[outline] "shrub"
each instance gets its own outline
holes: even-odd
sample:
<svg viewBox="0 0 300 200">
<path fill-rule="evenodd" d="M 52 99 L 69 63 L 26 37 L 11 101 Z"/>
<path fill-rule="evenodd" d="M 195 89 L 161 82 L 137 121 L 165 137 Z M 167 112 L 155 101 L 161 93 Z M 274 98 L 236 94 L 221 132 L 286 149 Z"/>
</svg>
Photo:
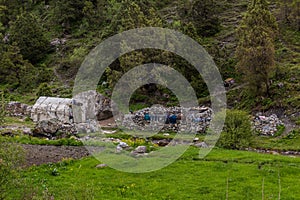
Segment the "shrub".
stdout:
<svg viewBox="0 0 300 200">
<path fill-rule="evenodd" d="M 251 124 L 249 117 L 249 116 L 245 111 L 235 110 L 227 110 L 226 115 L 226 120 L 225 122 L 223 131 L 217 144 L 217 146 L 229 149 L 241 149 L 247 147 L 251 144 L 253 138 L 253 134 Z"/>
<path fill-rule="evenodd" d="M 41 83 L 39 87 L 36 94 L 38 97 L 43 96 L 51 96 L 49 97 L 53 96 L 53 94 L 50 86 L 46 83 Z"/>
</svg>

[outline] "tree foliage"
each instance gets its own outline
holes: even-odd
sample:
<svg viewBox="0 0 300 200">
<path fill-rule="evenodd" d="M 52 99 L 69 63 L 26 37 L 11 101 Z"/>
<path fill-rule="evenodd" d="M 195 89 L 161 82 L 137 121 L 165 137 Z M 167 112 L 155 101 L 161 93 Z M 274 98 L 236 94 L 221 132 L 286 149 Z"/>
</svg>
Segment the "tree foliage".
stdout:
<svg viewBox="0 0 300 200">
<path fill-rule="evenodd" d="M 83 13 L 83 9 L 85 6 L 85 1 L 79 0 L 71 0 L 73 1 L 67 0 L 56 0 L 58 1 L 53 1 L 52 4 L 54 7 L 54 12 L 52 16 L 53 21 L 55 21 L 61 28 L 63 33 L 66 34 L 70 34 L 71 32 L 71 28 L 75 26 L 74 25 L 79 23 L 84 15 Z"/>
<path fill-rule="evenodd" d="M 221 27 L 220 25 L 220 21 L 217 15 L 218 9 L 216 2 L 213 0 L 195 0 L 197 1 L 193 1 L 192 8 L 190 13 L 190 17 L 192 20 L 196 28 L 199 35 L 204 36 L 212 36 L 219 32 Z"/>
<path fill-rule="evenodd" d="M 20 90 L 21 91 L 28 91 L 34 87 L 33 81 L 34 73 L 35 69 L 33 65 L 27 61 L 23 59 L 23 57 L 20 53 L 19 47 L 12 45 L 8 46 L 6 51 L 3 51 L 2 55 L 0 55 L 0 83 L 3 84 L 7 85 L 8 88 L 12 91 L 16 89 Z"/>
<path fill-rule="evenodd" d="M 147 26 L 162 27 L 162 22 L 155 12 L 154 8 L 149 8 L 147 17 L 141 9 L 139 5 L 134 2 L 128 1 L 122 1 L 122 4 L 119 9 L 119 22 L 112 25 L 112 29 L 114 29 L 118 32 L 122 32 L 131 29 L 145 27 Z M 139 51 L 134 51 L 119 58 L 115 66 L 111 66 L 112 70 L 106 71 L 109 72 L 108 77 L 111 81 L 110 82 L 111 85 L 114 85 L 115 81 L 119 79 L 122 75 L 132 68 L 142 64 L 150 62 L 156 56 L 150 56 L 151 52 Z M 122 43 L 120 48 L 127 48 L 128 44 Z"/>
<path fill-rule="evenodd" d="M 17 17 L 16 21 L 12 22 L 10 30 L 10 43 L 16 43 L 20 49 L 20 51 L 24 58 L 34 64 L 42 60 L 48 51 L 49 49 L 49 42 L 45 35 L 45 31 L 36 16 L 30 13 L 25 12 Z"/>
<path fill-rule="evenodd" d="M 16 20 L 16 18 L 22 11 L 24 7 L 24 0 L 21 4 L 19 0 L 0 0 L 0 10 L 2 14 L 0 16 L 0 20 L 3 25 L 7 27 L 9 26 L 9 22 L 12 21 Z"/>
<path fill-rule="evenodd" d="M 46 83 L 42 83 L 42 85 L 41 83 L 37 90 L 37 94 L 38 98 L 40 96 L 45 96 L 49 97 L 53 96 L 53 94 L 50 86 Z"/>
<path fill-rule="evenodd" d="M 300 0 L 281 0 L 279 1 L 280 9 L 279 18 L 283 23 L 284 24 L 289 26 L 295 30 L 298 31 L 300 31 Z"/>
<path fill-rule="evenodd" d="M 276 21 L 274 17 L 269 10 L 267 4 L 265 0 L 252 0 L 252 2 L 249 6 L 247 13 L 245 14 L 237 31 L 237 35 L 239 40 L 237 49 L 236 54 L 238 61 L 237 67 L 238 71 L 242 73 L 245 81 L 250 83 L 251 90 L 255 95 L 262 94 L 266 92 L 268 95 L 270 82 L 269 80 L 270 74 L 275 65 L 274 40 L 276 36 L 277 29 L 277 25 Z"/>
</svg>

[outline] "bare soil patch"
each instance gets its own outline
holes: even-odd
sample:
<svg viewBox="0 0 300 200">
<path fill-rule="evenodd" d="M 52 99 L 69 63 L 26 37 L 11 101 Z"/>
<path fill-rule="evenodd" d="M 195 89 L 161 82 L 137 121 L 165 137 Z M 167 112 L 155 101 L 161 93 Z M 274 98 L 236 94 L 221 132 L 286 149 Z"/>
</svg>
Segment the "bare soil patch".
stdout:
<svg viewBox="0 0 300 200">
<path fill-rule="evenodd" d="M 38 145 L 21 145 L 25 151 L 26 156 L 25 157 L 25 166 L 39 165 L 43 164 L 59 162 L 66 158 L 79 159 L 90 155 L 89 151 L 84 147 L 72 146 L 60 146 Z"/>
<path fill-rule="evenodd" d="M 113 117 L 105 120 L 103 120 L 99 121 L 99 125 L 104 128 L 116 128 L 117 126 L 117 125 Z"/>
</svg>

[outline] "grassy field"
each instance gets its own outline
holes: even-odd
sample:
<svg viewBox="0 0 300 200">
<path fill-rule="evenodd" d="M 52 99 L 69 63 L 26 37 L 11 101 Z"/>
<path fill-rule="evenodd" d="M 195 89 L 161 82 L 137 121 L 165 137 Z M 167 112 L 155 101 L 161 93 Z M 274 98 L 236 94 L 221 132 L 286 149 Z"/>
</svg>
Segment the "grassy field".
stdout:
<svg viewBox="0 0 300 200">
<path fill-rule="evenodd" d="M 271 149 L 282 151 L 300 151 L 300 137 L 299 130 L 294 130 L 287 134 L 288 135 L 280 136 L 276 137 L 276 136 L 271 137 L 265 136 L 255 136 L 254 141 L 252 147 L 256 148 Z"/>
<path fill-rule="evenodd" d="M 151 199 L 155 200 L 160 199 L 252 199 L 300 199 L 300 157 L 292 157 L 276 155 L 260 154 L 253 152 L 227 150 L 215 148 L 206 158 L 200 159 L 198 155 L 199 148 L 191 147 L 182 157 L 167 167 L 154 172 L 141 174 L 134 174 L 117 171 L 108 167 L 102 168 L 95 168 L 101 162 L 92 157 L 76 160 L 66 159 L 60 163 L 36 166 L 22 170 L 10 187 L 7 199 L 107 199 Z M 258 148 L 300 151 L 300 136 L 299 131 L 293 131 L 286 135 L 273 137 L 254 136 L 253 148 Z M 7 141 L 26 144 L 59 145 L 68 145 L 81 146 L 82 144 L 74 138 L 54 140 L 48 140 L 27 136 L 16 132 L 13 137 L 6 137 Z M 7 125 L 31 126 L 30 122 L 19 121 L 13 118 L 6 121 Z M 119 138 L 129 143 L 131 136 L 118 133 L 108 135 L 112 137 Z M 172 139 L 174 134 L 170 133 L 170 136 L 158 135 L 151 139 Z M 199 135 L 201 141 L 204 136 Z"/>
<path fill-rule="evenodd" d="M 54 199 L 88 199 L 170 199 L 289 199 L 299 199 L 300 195 L 299 185 L 300 183 L 300 158 L 260 154 L 250 152 L 215 149 L 204 159 L 198 159 L 198 149 L 191 147 L 182 157 L 172 164 L 165 168 L 154 172 L 141 174 L 134 174 L 117 171 L 108 167 L 104 168 L 95 168 L 100 162 L 92 157 L 76 161 L 72 160 L 66 160 L 57 164 L 50 164 L 23 170 L 20 174 L 20 185 L 12 189 L 8 199 Z"/>
</svg>

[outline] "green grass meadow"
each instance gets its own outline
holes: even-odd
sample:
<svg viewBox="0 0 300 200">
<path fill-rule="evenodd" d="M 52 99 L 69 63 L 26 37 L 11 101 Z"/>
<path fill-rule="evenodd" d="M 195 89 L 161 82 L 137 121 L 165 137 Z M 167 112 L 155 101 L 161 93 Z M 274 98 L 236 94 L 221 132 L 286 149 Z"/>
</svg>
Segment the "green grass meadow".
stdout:
<svg viewBox="0 0 300 200">
<path fill-rule="evenodd" d="M 108 167 L 102 168 L 95 168 L 101 162 L 91 157 L 85 158 L 81 160 L 65 160 L 60 163 L 37 166 L 22 170 L 20 174 L 20 186 L 11 189 L 8 199 L 125 199 L 151 199 L 155 200 L 176 199 L 270 199 L 284 199 L 289 200 L 296 199 L 300 199 L 300 158 L 275 155 L 260 154 L 251 152 L 215 149 L 206 157 L 203 159 L 198 158 L 198 149 L 194 147 L 190 147 L 181 158 L 167 167 L 154 172 L 137 174 L 121 172 Z"/>
</svg>

